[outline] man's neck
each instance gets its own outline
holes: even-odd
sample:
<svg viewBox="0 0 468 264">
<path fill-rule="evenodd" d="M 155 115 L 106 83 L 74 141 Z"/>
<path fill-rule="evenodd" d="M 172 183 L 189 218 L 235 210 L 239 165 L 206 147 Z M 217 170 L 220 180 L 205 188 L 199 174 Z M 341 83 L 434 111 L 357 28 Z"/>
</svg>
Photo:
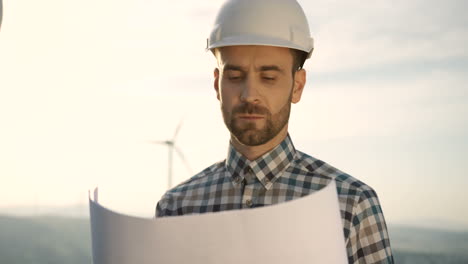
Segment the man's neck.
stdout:
<svg viewBox="0 0 468 264">
<path fill-rule="evenodd" d="M 288 125 L 287 124 L 276 136 L 266 143 L 261 145 L 255 146 L 251 146 L 245 145 L 240 142 L 231 134 L 231 143 L 238 152 L 239 152 L 249 160 L 251 161 L 256 159 L 260 157 L 266 153 L 270 151 L 282 142 L 286 137 L 288 133 Z"/>
</svg>

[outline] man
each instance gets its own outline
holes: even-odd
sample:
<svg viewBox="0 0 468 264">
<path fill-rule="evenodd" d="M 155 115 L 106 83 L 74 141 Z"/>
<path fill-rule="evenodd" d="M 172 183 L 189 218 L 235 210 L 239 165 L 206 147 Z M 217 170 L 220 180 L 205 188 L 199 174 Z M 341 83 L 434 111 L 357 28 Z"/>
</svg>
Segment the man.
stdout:
<svg viewBox="0 0 468 264">
<path fill-rule="evenodd" d="M 384 218 L 377 196 L 372 188 L 320 160 L 296 150 L 288 133 L 288 123 L 291 103 L 299 103 L 306 81 L 306 73 L 302 66 L 313 50 L 313 42 L 305 15 L 298 3 L 292 0 L 230 0 L 223 5 L 217 17 L 214 28 L 208 40 L 208 48 L 216 57 L 218 65 L 214 72 L 214 87 L 221 106 L 224 121 L 231 134 L 230 145 L 226 159 L 211 166 L 167 192 L 158 203 L 155 216 L 159 217 L 249 208 L 275 204 L 301 197 L 316 192 L 332 181 L 336 181 L 349 263 L 394 263 Z"/>
</svg>

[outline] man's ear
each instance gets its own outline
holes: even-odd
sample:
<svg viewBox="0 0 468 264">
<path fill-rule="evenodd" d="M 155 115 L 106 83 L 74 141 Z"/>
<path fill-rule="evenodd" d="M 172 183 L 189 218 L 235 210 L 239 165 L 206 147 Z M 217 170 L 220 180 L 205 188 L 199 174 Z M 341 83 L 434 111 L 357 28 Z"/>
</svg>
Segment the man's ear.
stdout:
<svg viewBox="0 0 468 264">
<path fill-rule="evenodd" d="M 306 79 L 306 71 L 303 69 L 300 70 L 295 72 L 294 84 L 292 93 L 292 97 L 291 102 L 293 103 L 297 103 L 300 101 L 304 87 L 305 87 Z"/>
<path fill-rule="evenodd" d="M 214 73 L 214 88 L 216 92 L 217 98 L 219 100 L 220 100 L 219 83 L 219 69 L 217 68 L 215 68 Z"/>
</svg>

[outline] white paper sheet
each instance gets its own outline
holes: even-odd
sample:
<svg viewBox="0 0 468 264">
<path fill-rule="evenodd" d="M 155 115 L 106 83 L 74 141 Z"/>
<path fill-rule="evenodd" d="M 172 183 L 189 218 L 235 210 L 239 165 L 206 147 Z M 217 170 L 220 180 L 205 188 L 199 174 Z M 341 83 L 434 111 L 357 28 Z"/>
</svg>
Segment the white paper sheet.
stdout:
<svg viewBox="0 0 468 264">
<path fill-rule="evenodd" d="M 244 263 L 293 264 L 314 263 L 337 264 L 347 263 L 342 223 L 340 215 L 335 183 L 332 181 L 328 186 L 313 194 L 292 201 L 270 206 L 252 209 L 153 219 L 147 219 L 123 215 L 104 208 L 95 200 L 90 199 L 90 207 L 93 259 L 95 264 L 181 264 L 185 263 L 204 264 L 234 264 Z"/>
</svg>

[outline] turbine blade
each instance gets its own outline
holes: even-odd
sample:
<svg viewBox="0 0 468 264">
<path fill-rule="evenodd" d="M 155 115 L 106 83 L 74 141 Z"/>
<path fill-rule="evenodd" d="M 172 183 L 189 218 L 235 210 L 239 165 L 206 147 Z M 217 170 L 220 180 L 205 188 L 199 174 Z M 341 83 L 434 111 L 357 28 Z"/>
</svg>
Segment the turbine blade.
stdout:
<svg viewBox="0 0 468 264">
<path fill-rule="evenodd" d="M 168 142 L 169 141 L 149 141 L 149 143 L 154 144 L 165 145 L 169 145 Z"/>
<path fill-rule="evenodd" d="M 183 123 L 183 118 L 179 123 L 175 131 L 172 141 L 175 142 L 175 140 L 178 134 Z"/>
<path fill-rule="evenodd" d="M 174 150 L 175 150 L 186 167 L 189 173 L 192 174 L 192 172 L 191 168 L 182 151 L 176 146 L 174 146 Z"/>
</svg>

